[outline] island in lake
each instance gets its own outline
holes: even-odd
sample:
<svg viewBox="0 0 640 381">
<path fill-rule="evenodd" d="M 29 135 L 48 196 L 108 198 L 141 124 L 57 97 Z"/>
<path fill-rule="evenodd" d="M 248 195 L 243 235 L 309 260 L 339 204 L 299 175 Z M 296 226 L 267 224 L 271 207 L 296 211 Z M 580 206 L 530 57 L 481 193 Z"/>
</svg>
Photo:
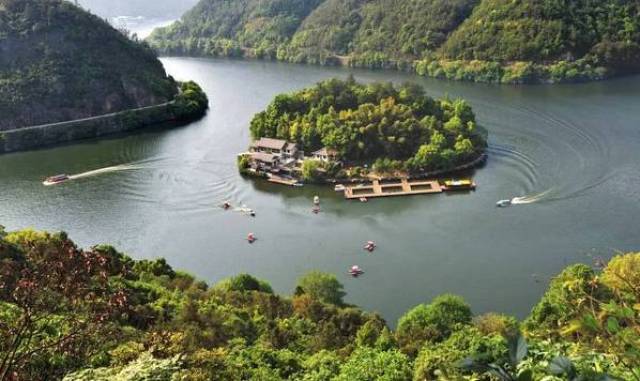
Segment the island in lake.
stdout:
<svg viewBox="0 0 640 381">
<path fill-rule="evenodd" d="M 472 167 L 482 162 L 487 145 L 486 138 L 477 127 L 474 113 L 470 105 L 462 99 L 434 99 L 426 95 L 423 88 L 409 82 L 397 88 L 390 83 L 360 84 L 351 77 L 346 80 L 330 79 L 295 93 L 278 95 L 266 109 L 254 116 L 250 127 L 253 140 L 248 151 L 237 156 L 240 172 L 269 178 L 278 182 L 294 185 L 300 182 L 346 182 L 370 179 L 392 179 L 423 178 Z"/>
</svg>

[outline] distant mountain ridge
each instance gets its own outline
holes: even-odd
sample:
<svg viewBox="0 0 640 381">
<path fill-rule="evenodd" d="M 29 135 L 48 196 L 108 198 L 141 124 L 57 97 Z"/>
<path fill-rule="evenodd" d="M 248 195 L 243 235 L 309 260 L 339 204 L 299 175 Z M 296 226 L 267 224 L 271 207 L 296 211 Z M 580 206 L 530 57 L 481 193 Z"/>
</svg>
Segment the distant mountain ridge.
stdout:
<svg viewBox="0 0 640 381">
<path fill-rule="evenodd" d="M 169 77 L 153 51 L 144 43 L 132 41 L 98 17 L 88 13 L 69 2 L 58 0 L 0 0 L 0 116 L 0 131 L 42 124 L 71 120 L 164 103 L 174 98 L 177 92 L 177 83 Z"/>
<path fill-rule="evenodd" d="M 202 0 L 173 25 L 155 30 L 148 41 L 160 54 L 173 55 L 223 56 L 275 59 L 292 62 L 330 65 L 345 64 L 360 67 L 412 70 L 419 74 L 452 79 L 510 83 L 583 81 L 640 72 L 640 0 L 312 0 Z"/>
<path fill-rule="evenodd" d="M 78 4 L 84 8 L 97 15 L 109 18 L 119 16 L 139 16 L 153 18 L 161 18 L 176 19 L 183 13 L 196 4 L 198 0 L 78 0 Z"/>
</svg>

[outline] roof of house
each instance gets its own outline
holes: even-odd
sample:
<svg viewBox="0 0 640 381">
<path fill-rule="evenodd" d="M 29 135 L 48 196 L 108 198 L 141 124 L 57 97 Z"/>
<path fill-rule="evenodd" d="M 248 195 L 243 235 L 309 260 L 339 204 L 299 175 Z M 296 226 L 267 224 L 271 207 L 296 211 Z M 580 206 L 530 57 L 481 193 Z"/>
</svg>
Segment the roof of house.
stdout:
<svg viewBox="0 0 640 381">
<path fill-rule="evenodd" d="M 282 150 L 287 145 L 287 141 L 278 139 L 268 138 L 264 138 L 264 137 L 252 143 L 252 147 L 259 147 L 271 149 Z"/>
<path fill-rule="evenodd" d="M 324 147 L 323 148 L 312 153 L 312 155 L 325 156 L 333 156 L 337 155 L 338 152 L 335 150 L 330 148 Z"/>
<path fill-rule="evenodd" d="M 270 163 L 274 161 L 276 159 L 278 159 L 278 155 L 267 153 L 259 152 L 255 152 L 250 155 L 253 160 Z"/>
</svg>

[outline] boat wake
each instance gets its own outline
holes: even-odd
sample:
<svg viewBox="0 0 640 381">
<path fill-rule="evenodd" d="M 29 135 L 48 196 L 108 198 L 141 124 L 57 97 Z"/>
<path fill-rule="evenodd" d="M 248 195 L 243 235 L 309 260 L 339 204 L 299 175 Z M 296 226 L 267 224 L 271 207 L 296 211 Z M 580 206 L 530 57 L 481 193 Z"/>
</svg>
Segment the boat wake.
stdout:
<svg viewBox="0 0 640 381">
<path fill-rule="evenodd" d="M 119 165 L 102 168 L 81 173 L 72 175 L 69 176 L 69 179 L 74 180 L 89 177 L 95 176 L 107 173 L 122 171 L 140 169 L 141 166 L 133 164 L 122 164 L 124 165 Z"/>
<path fill-rule="evenodd" d="M 141 165 L 133 164 L 123 164 L 121 165 L 111 166 L 93 170 L 88 171 L 76 174 L 70 175 L 68 177 L 64 182 L 90 177 L 97 176 L 103 174 L 122 171 L 141 169 L 142 167 Z M 63 182 L 53 182 L 45 181 L 42 185 L 50 186 L 62 183 Z"/>
<path fill-rule="evenodd" d="M 517 197 L 513 198 L 511 201 L 511 205 L 522 205 L 531 204 L 545 200 L 548 195 L 553 191 L 553 189 L 549 189 L 545 191 L 537 194 L 527 196 Z"/>
</svg>

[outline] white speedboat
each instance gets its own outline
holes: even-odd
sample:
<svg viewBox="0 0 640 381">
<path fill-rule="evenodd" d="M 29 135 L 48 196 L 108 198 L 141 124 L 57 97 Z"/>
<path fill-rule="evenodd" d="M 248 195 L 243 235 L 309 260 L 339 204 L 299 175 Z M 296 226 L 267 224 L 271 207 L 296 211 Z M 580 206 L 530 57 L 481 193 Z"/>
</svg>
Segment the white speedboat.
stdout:
<svg viewBox="0 0 640 381">
<path fill-rule="evenodd" d="M 340 184 L 339 184 L 334 187 L 334 191 L 338 192 L 342 192 L 345 191 L 346 187 L 344 185 Z"/>
<path fill-rule="evenodd" d="M 496 205 L 498 207 L 507 207 L 512 205 L 512 200 L 506 199 L 505 199 L 497 202 Z"/>
</svg>

